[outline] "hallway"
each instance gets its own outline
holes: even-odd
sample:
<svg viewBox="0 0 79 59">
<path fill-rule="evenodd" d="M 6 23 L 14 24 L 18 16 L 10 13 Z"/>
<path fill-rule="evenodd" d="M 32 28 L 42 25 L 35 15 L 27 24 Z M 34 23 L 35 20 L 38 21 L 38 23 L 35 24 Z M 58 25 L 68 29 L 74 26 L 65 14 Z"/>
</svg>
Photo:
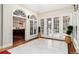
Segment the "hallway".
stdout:
<svg viewBox="0 0 79 59">
<path fill-rule="evenodd" d="M 21 54 L 25 53 L 23 54 L 32 53 L 52 53 L 57 54 L 55 53 L 61 54 L 76 53 L 77 49 L 79 52 L 79 39 L 78 41 L 79 37 L 79 31 L 78 33 L 79 27 L 79 12 L 78 5 L 72 4 L 62 4 L 64 5 L 58 4 L 44 4 L 46 5 L 40 4 L 14 4 L 16 5 L 12 4 L 10 5 L 2 4 L 0 5 L 1 7 L 1 12 L 0 10 L 2 16 L 0 16 L 1 17 L 0 22 L 1 23 L 0 28 L 0 47 L 1 51 L 3 49 L 4 51 L 4 49 L 9 51 L 10 52 L 14 54 Z M 41 8 L 38 8 L 39 7 Z M 35 39 L 36 38 L 38 39 Z"/>
</svg>

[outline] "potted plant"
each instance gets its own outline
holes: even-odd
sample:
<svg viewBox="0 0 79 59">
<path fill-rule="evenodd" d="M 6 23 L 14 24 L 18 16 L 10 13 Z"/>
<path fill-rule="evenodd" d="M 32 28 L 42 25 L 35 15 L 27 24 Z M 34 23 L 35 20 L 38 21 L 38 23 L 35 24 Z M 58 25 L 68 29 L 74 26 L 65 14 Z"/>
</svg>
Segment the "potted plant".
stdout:
<svg viewBox="0 0 79 59">
<path fill-rule="evenodd" d="M 67 29 L 68 29 L 66 33 L 68 35 L 66 36 L 65 37 L 65 42 L 67 43 L 71 43 L 72 42 L 71 39 L 71 35 L 73 31 L 73 26 L 68 26 Z"/>
</svg>

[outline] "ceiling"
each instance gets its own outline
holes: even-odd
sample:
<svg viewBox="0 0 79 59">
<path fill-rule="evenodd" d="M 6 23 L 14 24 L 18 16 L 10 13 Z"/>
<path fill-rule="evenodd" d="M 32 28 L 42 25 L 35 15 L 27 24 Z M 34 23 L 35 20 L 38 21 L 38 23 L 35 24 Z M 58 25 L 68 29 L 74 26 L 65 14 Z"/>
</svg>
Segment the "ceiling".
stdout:
<svg viewBox="0 0 79 59">
<path fill-rule="evenodd" d="M 23 4 L 23 6 L 35 12 L 40 13 L 47 12 L 53 10 L 55 10 L 67 7 L 72 6 L 72 4 Z"/>
</svg>

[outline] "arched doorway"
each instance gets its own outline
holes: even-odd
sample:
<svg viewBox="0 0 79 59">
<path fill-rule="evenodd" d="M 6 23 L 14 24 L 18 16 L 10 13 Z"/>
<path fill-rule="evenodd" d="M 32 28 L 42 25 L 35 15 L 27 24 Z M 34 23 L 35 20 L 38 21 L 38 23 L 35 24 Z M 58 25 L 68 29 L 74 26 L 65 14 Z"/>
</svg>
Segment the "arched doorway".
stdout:
<svg viewBox="0 0 79 59">
<path fill-rule="evenodd" d="M 26 17 L 26 16 L 24 12 L 20 10 L 15 10 L 13 13 L 13 45 L 15 46 L 21 44 L 25 42 L 25 25 L 26 21 L 25 23 Z"/>
</svg>

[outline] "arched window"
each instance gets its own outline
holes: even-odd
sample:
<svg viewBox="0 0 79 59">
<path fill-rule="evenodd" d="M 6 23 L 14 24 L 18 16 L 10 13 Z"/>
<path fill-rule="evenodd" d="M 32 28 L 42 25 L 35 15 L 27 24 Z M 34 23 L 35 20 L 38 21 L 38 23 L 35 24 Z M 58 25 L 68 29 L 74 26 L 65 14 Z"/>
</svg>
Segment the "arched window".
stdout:
<svg viewBox="0 0 79 59">
<path fill-rule="evenodd" d="M 30 35 L 38 34 L 37 33 L 37 21 L 36 16 L 32 15 L 30 17 Z"/>
<path fill-rule="evenodd" d="M 33 15 L 29 18 L 32 19 L 37 20 L 36 16 Z"/>
<path fill-rule="evenodd" d="M 19 10 L 15 10 L 13 13 L 13 15 L 24 17 L 26 17 L 25 13 L 23 11 Z"/>
<path fill-rule="evenodd" d="M 22 10 L 16 9 L 13 13 L 13 28 L 15 29 L 19 28 L 17 29 L 25 29 L 25 25 L 26 17 L 25 19 L 26 15 Z"/>
</svg>

